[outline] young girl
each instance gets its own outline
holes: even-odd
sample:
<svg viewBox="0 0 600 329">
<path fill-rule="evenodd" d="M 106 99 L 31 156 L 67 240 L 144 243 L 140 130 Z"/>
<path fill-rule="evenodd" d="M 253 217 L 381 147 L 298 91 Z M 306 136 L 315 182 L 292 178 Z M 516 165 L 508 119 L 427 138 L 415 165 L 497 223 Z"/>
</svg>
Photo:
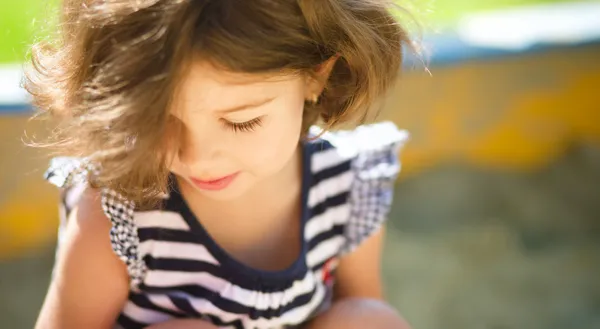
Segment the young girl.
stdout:
<svg viewBox="0 0 600 329">
<path fill-rule="evenodd" d="M 392 14 L 391 0 L 64 0 L 60 38 L 57 44 L 41 44 L 33 49 L 33 63 L 25 83 L 37 106 L 59 120 L 53 144 L 65 156 L 53 160 L 45 178 L 62 189 L 60 244 L 52 282 L 37 324 L 37 329 L 172 328 L 325 328 L 408 328 L 399 315 L 382 301 L 380 262 L 384 221 L 390 208 L 394 180 L 399 170 L 398 151 L 407 135 L 388 122 L 334 132 L 330 129 L 362 122 L 376 103 L 396 80 L 407 35 Z"/>
</svg>

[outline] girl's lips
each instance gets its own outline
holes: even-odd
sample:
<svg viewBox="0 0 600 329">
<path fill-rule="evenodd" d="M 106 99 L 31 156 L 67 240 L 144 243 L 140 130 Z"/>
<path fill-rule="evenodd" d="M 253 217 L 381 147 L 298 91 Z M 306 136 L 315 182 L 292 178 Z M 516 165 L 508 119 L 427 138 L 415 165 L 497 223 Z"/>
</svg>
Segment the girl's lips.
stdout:
<svg viewBox="0 0 600 329">
<path fill-rule="evenodd" d="M 237 177 L 238 173 L 235 173 L 230 175 L 215 179 L 207 180 L 202 180 L 197 178 L 191 177 L 190 179 L 197 187 L 201 189 L 215 191 L 224 189 Z"/>
</svg>

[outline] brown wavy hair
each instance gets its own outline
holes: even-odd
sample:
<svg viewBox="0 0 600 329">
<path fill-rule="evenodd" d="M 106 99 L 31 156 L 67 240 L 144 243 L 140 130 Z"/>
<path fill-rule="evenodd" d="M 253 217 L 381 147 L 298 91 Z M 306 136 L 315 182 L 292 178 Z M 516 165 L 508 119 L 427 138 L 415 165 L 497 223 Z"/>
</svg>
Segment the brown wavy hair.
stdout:
<svg viewBox="0 0 600 329">
<path fill-rule="evenodd" d="M 32 47 L 30 64 L 27 68 L 24 86 L 33 97 L 34 106 L 57 121 L 51 140 L 43 145 L 54 147 L 62 155 L 88 158 L 102 169 L 92 180 L 94 186 L 113 188 L 138 203 L 153 199 L 166 190 L 168 181 L 167 140 L 170 118 L 169 109 L 182 76 L 192 59 L 201 58 L 234 72 L 263 73 L 289 71 L 308 74 L 319 64 L 335 55 L 339 55 L 319 102 L 305 105 L 304 128 L 319 122 L 330 129 L 349 122 L 359 123 L 368 117 L 371 109 L 397 79 L 401 64 L 404 45 L 411 45 L 407 33 L 393 13 L 398 10 L 391 0 L 63 0 L 58 36 L 55 40 L 40 42 Z"/>
</svg>

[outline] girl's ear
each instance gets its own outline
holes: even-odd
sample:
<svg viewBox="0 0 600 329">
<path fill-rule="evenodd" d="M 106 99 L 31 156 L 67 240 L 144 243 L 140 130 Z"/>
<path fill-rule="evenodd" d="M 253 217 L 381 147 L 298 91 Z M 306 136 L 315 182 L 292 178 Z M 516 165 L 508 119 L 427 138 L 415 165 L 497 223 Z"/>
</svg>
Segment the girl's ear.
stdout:
<svg viewBox="0 0 600 329">
<path fill-rule="evenodd" d="M 305 99 L 313 101 L 316 96 L 317 97 L 322 94 L 324 88 L 339 57 L 340 55 L 336 54 L 320 64 L 315 67 L 312 73 L 314 73 L 307 78 L 307 85 Z"/>
</svg>

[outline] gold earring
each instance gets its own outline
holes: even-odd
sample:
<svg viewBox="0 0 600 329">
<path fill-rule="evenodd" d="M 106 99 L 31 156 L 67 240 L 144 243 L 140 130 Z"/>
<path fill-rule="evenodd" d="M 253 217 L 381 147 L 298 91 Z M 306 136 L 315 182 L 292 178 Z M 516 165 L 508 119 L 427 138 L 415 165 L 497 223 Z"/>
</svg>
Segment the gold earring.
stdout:
<svg viewBox="0 0 600 329">
<path fill-rule="evenodd" d="M 318 94 L 314 94 L 311 99 L 311 102 L 315 105 L 317 104 L 319 100 L 319 96 Z"/>
</svg>

